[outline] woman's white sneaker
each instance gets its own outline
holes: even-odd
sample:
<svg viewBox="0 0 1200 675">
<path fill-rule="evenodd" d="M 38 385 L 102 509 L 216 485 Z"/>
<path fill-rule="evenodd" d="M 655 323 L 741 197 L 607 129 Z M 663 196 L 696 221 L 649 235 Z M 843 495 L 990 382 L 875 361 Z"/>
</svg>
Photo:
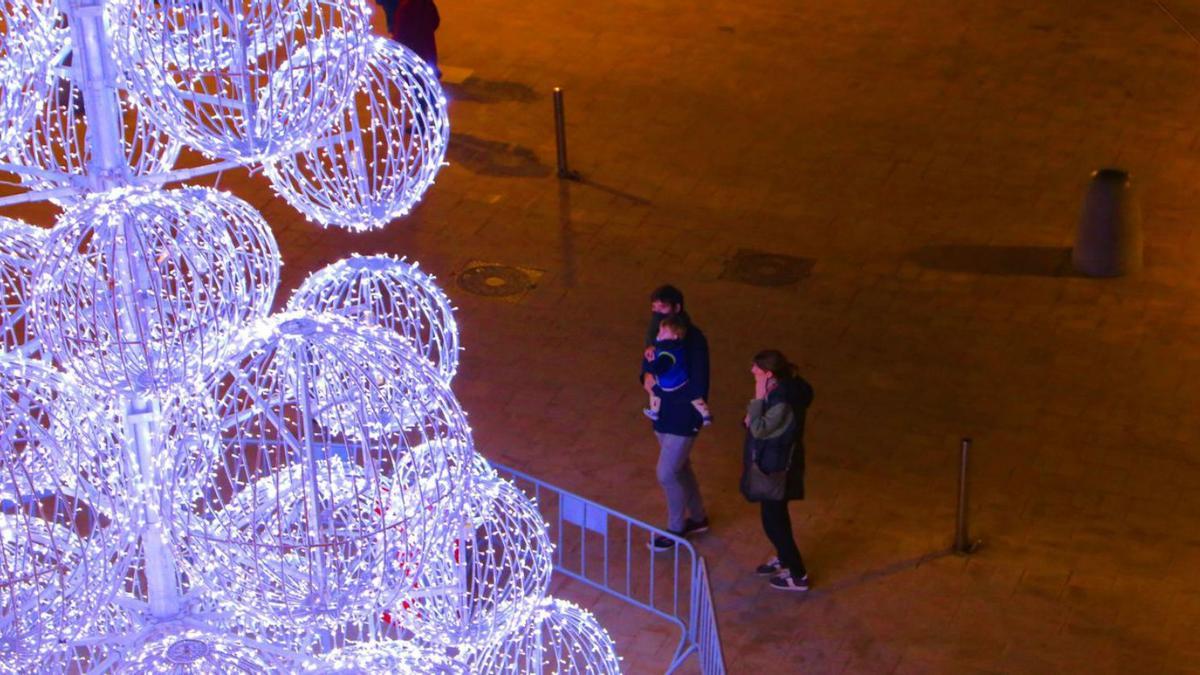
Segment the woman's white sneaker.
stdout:
<svg viewBox="0 0 1200 675">
<path fill-rule="evenodd" d="M 799 578 L 794 577 L 791 573 L 785 573 L 771 579 L 769 583 L 775 589 L 787 591 L 807 591 L 810 589 L 808 575 L 806 574 Z"/>
</svg>

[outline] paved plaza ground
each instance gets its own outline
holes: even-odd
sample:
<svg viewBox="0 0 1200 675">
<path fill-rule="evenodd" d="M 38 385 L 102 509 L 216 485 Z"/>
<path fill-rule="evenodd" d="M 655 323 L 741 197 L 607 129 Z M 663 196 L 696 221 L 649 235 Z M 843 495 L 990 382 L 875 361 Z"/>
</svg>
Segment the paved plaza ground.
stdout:
<svg viewBox="0 0 1200 675">
<path fill-rule="evenodd" d="M 752 0 L 712 3 L 677 0 L 442 0 L 439 45 L 447 72 L 453 134 L 446 167 L 418 210 L 384 231 L 360 235 L 318 229 L 273 195 L 259 177 L 226 173 L 221 183 L 261 208 L 275 228 L 286 261 L 283 298 L 309 272 L 352 251 L 404 253 L 440 277 L 457 306 L 465 353 L 455 385 L 485 455 L 645 520 L 662 524 L 665 506 L 653 472 L 656 451 L 635 373 L 652 287 L 670 281 L 685 289 L 689 311 L 711 340 L 715 425 L 702 433 L 693 454 L 714 527 L 695 544 L 709 562 L 726 657 L 731 673 L 1200 673 L 1200 422 L 1200 42 L 1200 3 L 1165 0 L 1170 14 L 1151 0 Z M 749 358 L 765 346 L 779 348 L 797 360 L 818 394 L 808 422 L 808 500 L 792 504 L 795 529 L 815 586 L 807 595 L 774 592 L 751 571 L 769 552 L 756 511 L 737 494 L 743 405 L 753 392 Z M 1094 280 L 1071 275 L 1068 255 L 1089 173 L 1107 165 L 1130 170 L 1144 209 L 1146 272 L 1134 278 Z M 971 557 L 944 555 L 953 533 L 958 442 L 965 435 L 975 439 L 973 532 L 985 545 Z M 476 296 L 459 287 L 456 276 L 475 261 L 526 268 L 537 287 L 508 299 Z M 610 625 L 631 672 L 649 672 L 674 649 L 670 631 L 632 629 Z M 556 180 L 551 89 L 566 90 L 570 160 L 583 182 Z M 744 282 L 746 272 L 796 272 L 794 282 L 767 287 Z M 757 253 L 799 258 L 795 269 L 762 269 Z M 607 600 L 602 615 L 635 622 Z"/>
</svg>

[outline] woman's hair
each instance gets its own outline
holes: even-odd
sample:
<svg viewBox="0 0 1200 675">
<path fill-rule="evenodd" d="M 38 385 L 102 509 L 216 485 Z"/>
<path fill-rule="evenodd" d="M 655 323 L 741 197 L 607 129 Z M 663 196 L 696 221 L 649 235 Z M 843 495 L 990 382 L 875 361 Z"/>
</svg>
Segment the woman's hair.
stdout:
<svg viewBox="0 0 1200 675">
<path fill-rule="evenodd" d="M 790 362 L 782 352 L 772 349 L 759 351 L 752 360 L 761 370 L 769 372 L 777 379 L 781 380 L 794 378 L 797 374 L 796 366 Z"/>
<path fill-rule="evenodd" d="M 686 336 L 688 328 L 688 323 L 681 315 L 672 315 L 663 318 L 660 323 L 660 327 L 668 328 L 673 333 L 680 339 Z"/>
</svg>

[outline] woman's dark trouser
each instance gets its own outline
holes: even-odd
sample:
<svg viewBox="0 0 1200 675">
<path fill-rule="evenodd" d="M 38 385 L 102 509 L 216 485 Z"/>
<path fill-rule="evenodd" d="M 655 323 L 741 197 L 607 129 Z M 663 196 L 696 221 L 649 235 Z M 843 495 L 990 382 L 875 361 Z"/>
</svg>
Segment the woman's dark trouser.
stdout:
<svg viewBox="0 0 1200 675">
<path fill-rule="evenodd" d="M 774 546 L 782 566 L 790 571 L 793 577 L 801 579 L 807 572 L 800 553 L 794 539 L 788 506 L 788 502 L 783 500 L 763 500 L 761 504 L 762 523 L 765 534 Z"/>
</svg>

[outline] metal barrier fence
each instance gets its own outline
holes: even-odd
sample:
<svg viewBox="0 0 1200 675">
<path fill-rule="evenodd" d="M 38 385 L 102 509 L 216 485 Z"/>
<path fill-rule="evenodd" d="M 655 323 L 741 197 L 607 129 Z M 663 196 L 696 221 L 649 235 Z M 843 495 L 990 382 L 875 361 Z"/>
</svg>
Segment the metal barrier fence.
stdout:
<svg viewBox="0 0 1200 675">
<path fill-rule="evenodd" d="M 695 633 L 694 641 L 701 670 L 703 674 L 716 673 L 725 674 L 725 663 L 717 625 L 715 609 L 712 599 L 706 564 L 701 556 L 698 566 L 698 575 L 693 587 L 693 603 L 695 619 L 692 625 Z"/>
<path fill-rule="evenodd" d="M 622 599 L 674 624 L 680 628 L 680 639 L 666 673 L 673 673 L 694 653 L 703 675 L 723 675 L 726 671 L 706 567 L 689 542 L 670 533 L 503 465 L 491 463 L 497 471 L 530 494 L 537 502 L 550 527 L 550 535 L 555 544 L 554 561 L 557 572 Z M 650 549 L 649 543 L 659 535 L 675 542 L 669 551 L 657 552 Z"/>
</svg>

